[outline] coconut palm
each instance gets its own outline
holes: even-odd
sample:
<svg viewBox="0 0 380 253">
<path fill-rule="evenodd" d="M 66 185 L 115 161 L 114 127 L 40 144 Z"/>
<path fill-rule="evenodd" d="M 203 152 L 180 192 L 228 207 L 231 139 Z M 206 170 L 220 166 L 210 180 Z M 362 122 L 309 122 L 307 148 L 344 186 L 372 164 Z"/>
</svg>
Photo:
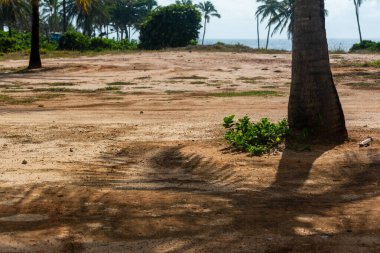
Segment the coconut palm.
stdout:
<svg viewBox="0 0 380 253">
<path fill-rule="evenodd" d="M 204 16 L 204 30 L 202 40 L 202 45 L 204 45 L 204 41 L 206 32 L 206 27 L 208 22 L 209 24 L 211 17 L 214 17 L 221 18 L 221 16 L 216 9 L 214 5 L 209 1 L 205 1 L 207 2 L 200 3 L 196 6 L 200 9 Z"/>
<path fill-rule="evenodd" d="M 19 28 L 19 30 L 28 30 L 27 25 L 30 21 L 29 16 L 30 18 L 30 6 L 27 0 L 0 0 L 0 30 L 4 30 L 5 24 L 8 28 L 9 36 L 12 37 L 12 28 Z"/>
<path fill-rule="evenodd" d="M 277 10 L 274 15 L 269 22 L 271 26 L 274 26 L 273 30 L 272 35 L 278 32 L 282 33 L 286 28 L 289 39 L 292 33 L 294 21 L 294 4 L 295 0 L 282 0 L 278 6 L 277 4 Z"/>
<path fill-rule="evenodd" d="M 360 20 L 359 9 L 362 4 L 365 1 L 363 0 L 353 0 L 354 6 L 355 6 L 355 10 L 357 22 L 359 35 L 360 41 L 361 44 L 363 40 L 362 37 L 361 27 Z"/>
<path fill-rule="evenodd" d="M 347 132 L 345 124 L 345 119 L 339 97 L 333 79 L 330 65 L 325 26 L 324 0 L 295 0 L 295 9 L 293 33 L 293 52 L 292 79 L 288 111 L 290 128 L 295 133 L 307 130 L 311 132 L 312 136 L 320 141 L 344 141 L 347 137 Z"/>
<path fill-rule="evenodd" d="M 266 49 L 268 49 L 269 43 L 269 39 L 271 35 L 272 21 L 271 23 L 272 18 L 276 16 L 281 4 L 276 0 L 257 0 L 258 3 L 261 4 L 257 9 L 256 13 L 256 17 L 261 17 L 260 21 L 262 22 L 266 19 L 269 19 L 268 23 L 267 28 L 268 29 L 266 45 Z"/>
<path fill-rule="evenodd" d="M 191 5 L 193 5 L 193 1 L 191 0 L 176 0 L 176 4 Z"/>
</svg>

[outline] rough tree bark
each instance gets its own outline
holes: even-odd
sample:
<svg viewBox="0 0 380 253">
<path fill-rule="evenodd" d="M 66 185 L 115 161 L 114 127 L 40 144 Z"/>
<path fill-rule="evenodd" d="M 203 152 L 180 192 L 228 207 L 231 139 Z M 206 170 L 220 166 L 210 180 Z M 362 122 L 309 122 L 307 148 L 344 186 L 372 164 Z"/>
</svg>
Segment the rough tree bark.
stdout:
<svg viewBox="0 0 380 253">
<path fill-rule="evenodd" d="M 292 80 L 288 112 L 290 128 L 296 133 L 306 129 L 311 132 L 312 138 L 319 141 L 328 142 L 332 141 L 341 142 L 347 138 L 347 133 L 343 111 L 336 88 L 334 84 L 330 65 L 325 26 L 324 0 L 295 0 L 295 18 L 293 34 L 293 51 Z"/>
<path fill-rule="evenodd" d="M 29 69 L 33 69 L 40 68 L 42 67 L 40 55 L 40 51 L 39 30 L 39 0 L 31 0 L 32 10 L 32 33 L 31 50 L 29 64 Z"/>
</svg>

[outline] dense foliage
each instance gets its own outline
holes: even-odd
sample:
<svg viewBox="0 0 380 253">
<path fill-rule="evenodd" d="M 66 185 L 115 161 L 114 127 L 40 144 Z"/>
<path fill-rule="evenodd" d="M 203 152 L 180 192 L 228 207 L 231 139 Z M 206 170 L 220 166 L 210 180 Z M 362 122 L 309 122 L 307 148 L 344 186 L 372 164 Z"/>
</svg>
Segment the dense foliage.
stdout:
<svg viewBox="0 0 380 253">
<path fill-rule="evenodd" d="M 31 35 L 28 33 L 22 33 L 14 32 L 11 37 L 10 37 L 8 32 L 1 32 L 0 30 L 0 52 L 2 53 L 6 53 L 19 51 L 24 50 L 30 47 L 30 41 Z"/>
<path fill-rule="evenodd" d="M 351 51 L 359 51 L 363 50 L 372 51 L 380 51 L 380 42 L 376 42 L 369 40 L 364 40 L 360 43 L 358 43 L 354 44 L 350 50 Z"/>
<path fill-rule="evenodd" d="M 137 42 L 133 40 L 130 42 L 127 40 L 122 40 L 118 41 L 111 39 L 97 37 L 91 38 L 78 32 L 72 31 L 63 34 L 59 41 L 58 49 L 63 50 L 77 50 L 81 51 L 92 50 L 96 51 L 107 50 L 132 50 L 137 48 Z"/>
<path fill-rule="evenodd" d="M 194 40 L 198 39 L 201 20 L 201 13 L 192 5 L 174 4 L 166 7 L 159 8 L 153 11 L 142 24 L 140 30 L 140 39 L 141 47 L 145 49 L 159 49 L 171 47 L 183 47 L 189 45 Z"/>
<path fill-rule="evenodd" d="M 90 46 L 90 38 L 78 32 L 68 32 L 62 35 L 60 39 L 59 40 L 59 46 L 58 48 L 62 50 L 81 50 L 79 51 L 87 50 Z"/>
<path fill-rule="evenodd" d="M 256 123 L 251 122 L 248 116 L 243 117 L 236 122 L 234 121 L 235 116 L 233 115 L 224 118 L 224 127 L 228 130 L 225 134 L 225 138 L 232 146 L 238 150 L 250 153 L 254 155 L 262 155 L 269 152 L 273 149 L 277 148 L 281 143 L 283 143 L 289 131 L 288 128 L 288 123 L 285 119 L 277 123 L 272 123 L 266 118 L 260 119 L 262 120 Z"/>
</svg>

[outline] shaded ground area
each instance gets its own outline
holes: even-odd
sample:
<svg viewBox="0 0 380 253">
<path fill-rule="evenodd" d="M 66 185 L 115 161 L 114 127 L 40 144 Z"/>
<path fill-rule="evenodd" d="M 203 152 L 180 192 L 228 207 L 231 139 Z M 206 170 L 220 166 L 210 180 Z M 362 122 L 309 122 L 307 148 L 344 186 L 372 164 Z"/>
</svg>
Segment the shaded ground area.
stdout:
<svg viewBox="0 0 380 253">
<path fill-rule="evenodd" d="M 0 182 L 0 252 L 306 252 L 380 252 L 380 143 L 380 99 L 378 85 L 378 68 L 363 67 L 360 63 L 377 60 L 377 56 L 361 55 L 333 55 L 334 73 L 346 114 L 351 140 L 340 146 L 307 146 L 303 152 L 287 149 L 279 155 L 256 157 L 230 151 L 223 139 L 222 118 L 229 114 L 243 115 L 247 113 L 255 119 L 266 116 L 276 121 L 285 117 L 290 78 L 290 54 L 285 54 L 211 53 L 165 52 L 45 60 L 46 70 L 23 72 L 24 61 L 0 61 Z M 357 143 L 369 135 L 376 139 L 370 147 L 359 149 Z M 364 82 L 371 85 L 351 85 Z M 270 90 L 274 93 L 261 93 Z"/>
</svg>

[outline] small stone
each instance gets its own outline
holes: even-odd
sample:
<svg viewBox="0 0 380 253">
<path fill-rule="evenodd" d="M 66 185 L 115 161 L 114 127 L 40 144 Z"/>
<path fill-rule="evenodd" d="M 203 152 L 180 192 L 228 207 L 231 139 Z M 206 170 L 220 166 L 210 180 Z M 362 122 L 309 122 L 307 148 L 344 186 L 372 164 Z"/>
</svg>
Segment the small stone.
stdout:
<svg viewBox="0 0 380 253">
<path fill-rule="evenodd" d="M 70 148 L 70 152 L 74 152 L 73 148 Z"/>
<path fill-rule="evenodd" d="M 22 163 L 24 165 L 26 165 L 28 162 L 25 160 L 23 160 Z"/>
<path fill-rule="evenodd" d="M 140 114 L 143 114 L 145 112 L 141 111 L 140 110 Z"/>
</svg>

